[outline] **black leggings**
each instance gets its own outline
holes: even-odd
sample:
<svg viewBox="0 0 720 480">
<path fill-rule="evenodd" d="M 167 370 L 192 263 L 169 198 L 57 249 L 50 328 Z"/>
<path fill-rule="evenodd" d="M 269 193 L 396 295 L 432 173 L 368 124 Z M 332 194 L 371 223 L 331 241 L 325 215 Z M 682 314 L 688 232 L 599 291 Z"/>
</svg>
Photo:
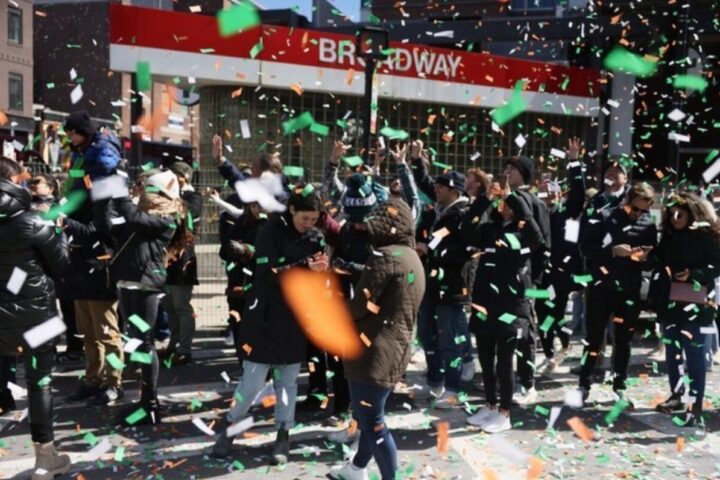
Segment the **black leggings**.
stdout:
<svg viewBox="0 0 720 480">
<path fill-rule="evenodd" d="M 565 317 L 565 310 L 567 306 L 569 296 L 571 292 L 569 290 L 557 289 L 555 298 L 551 301 L 554 307 L 550 307 L 546 302 L 551 302 L 548 300 L 538 299 L 535 303 L 535 307 L 537 315 L 538 328 L 544 353 L 547 359 L 554 357 L 554 340 L 556 336 L 560 339 L 563 348 L 568 348 L 570 341 L 570 335 L 566 332 L 562 330 L 562 323 Z M 554 321 L 546 333 L 539 327 L 543 325 L 548 316 L 552 317 Z"/>
<path fill-rule="evenodd" d="M 481 366 L 486 402 L 491 405 L 497 405 L 496 387 L 498 382 L 500 387 L 500 408 L 504 410 L 510 410 L 514 389 L 513 355 L 519 342 L 516 336 L 502 337 L 484 335 L 476 335 L 478 355 Z"/>
<path fill-rule="evenodd" d="M 126 322 L 127 334 L 132 338 L 138 338 L 142 343 L 135 352 L 144 353 L 150 355 L 150 363 L 135 361 L 141 365 L 142 374 L 141 393 L 141 402 L 157 405 L 157 388 L 159 372 L 159 362 L 154 343 L 154 330 L 160 299 L 160 292 L 147 291 L 121 288 L 119 292 L 119 307 Z M 145 332 L 141 331 L 130 318 L 134 315 L 139 317 L 150 326 Z"/>
<path fill-rule="evenodd" d="M 50 341 L 35 350 L 25 349 L 23 355 L 28 393 L 29 418 L 32 441 L 36 443 L 46 443 L 54 441 L 54 437 L 52 421 L 53 403 L 50 381 L 55 349 Z M 12 370 L 15 358 L 8 356 L 0 356 L 0 384 L 7 385 L 7 381 L 12 381 L 14 376 Z"/>
<path fill-rule="evenodd" d="M 346 412 L 350 406 L 350 398 L 348 384 L 344 374 L 344 367 L 341 359 L 337 359 L 331 354 L 319 349 L 310 342 L 308 342 L 306 357 L 308 364 L 313 363 L 314 370 L 309 373 L 308 395 L 315 393 L 328 394 L 327 373 L 328 368 L 333 374 L 332 379 L 334 399 L 334 413 L 339 414 Z"/>
</svg>

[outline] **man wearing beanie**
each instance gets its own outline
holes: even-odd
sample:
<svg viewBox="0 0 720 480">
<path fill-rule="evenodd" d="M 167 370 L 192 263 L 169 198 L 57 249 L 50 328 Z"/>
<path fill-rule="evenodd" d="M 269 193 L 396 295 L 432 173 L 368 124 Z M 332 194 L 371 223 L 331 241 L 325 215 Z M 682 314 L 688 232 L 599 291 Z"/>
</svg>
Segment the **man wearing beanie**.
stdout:
<svg viewBox="0 0 720 480">
<path fill-rule="evenodd" d="M 411 146 L 411 156 L 416 182 L 421 191 L 435 202 L 434 215 L 426 216 L 420 226 L 417 250 L 424 262 L 427 277 L 425 294 L 418 316 L 418 334 L 424 350 L 428 367 L 427 385 L 417 396 L 422 397 L 429 394 L 435 397 L 434 408 L 448 409 L 459 404 L 458 395 L 460 388 L 464 351 L 467 347 L 466 342 L 456 340 L 462 338 L 469 339 L 468 319 L 464 308 L 469 302 L 469 287 L 462 270 L 470 256 L 459 229 L 469 203 L 464 187 L 465 183 L 464 175 L 455 171 L 445 172 L 433 179 L 428 175 L 426 165 L 421 157 L 422 151 L 422 142 L 414 141 Z"/>
<path fill-rule="evenodd" d="M 73 152 L 72 159 L 72 171 L 83 170 L 85 175 L 89 175 L 91 179 L 112 174 L 119 164 L 121 157 L 121 147 L 120 142 L 116 135 L 107 129 L 98 131 L 87 111 L 77 111 L 71 113 L 66 120 L 64 126 L 65 133 L 69 136 Z"/>
<path fill-rule="evenodd" d="M 527 205 L 540 229 L 545 245 L 531 253 L 531 274 L 532 282 L 536 287 L 541 284 L 542 276 L 547 264 L 550 252 L 551 240 L 550 214 L 544 202 L 529 190 L 534 176 L 534 161 L 526 156 L 521 155 L 510 159 L 505 164 L 504 173 L 507 177 L 507 183 L 516 195 Z M 528 335 L 518 340 L 518 351 L 522 354 L 517 366 L 517 372 L 522 390 L 513 400 L 522 405 L 531 403 L 537 398 L 537 393 L 534 387 L 535 359 L 537 336 L 537 318 L 531 318 L 529 324 Z"/>
<path fill-rule="evenodd" d="M 194 285 L 198 285 L 197 266 L 197 261 L 193 243 L 187 245 L 178 258 L 171 258 L 167 267 L 166 294 L 160 302 L 168 315 L 171 334 L 167 349 L 158 354 L 163 359 L 171 357 L 171 365 L 176 366 L 187 364 L 192 360 L 192 342 L 195 331 L 195 314 L 191 301 Z M 180 197 L 186 203 L 188 210 L 188 218 L 192 218 L 192 223 L 188 222 L 188 227 L 192 226 L 192 231 L 196 236 L 200 226 L 202 210 L 202 197 L 194 188 L 191 183 L 193 172 L 192 166 L 183 161 L 177 161 L 170 165 L 169 170 L 177 176 Z"/>
<path fill-rule="evenodd" d="M 603 170 L 603 191 L 592 197 L 587 208 L 587 215 L 591 216 L 605 209 L 611 209 L 617 207 L 625 197 L 629 189 L 628 180 L 628 173 L 626 167 L 617 161 L 606 164 Z"/>
</svg>

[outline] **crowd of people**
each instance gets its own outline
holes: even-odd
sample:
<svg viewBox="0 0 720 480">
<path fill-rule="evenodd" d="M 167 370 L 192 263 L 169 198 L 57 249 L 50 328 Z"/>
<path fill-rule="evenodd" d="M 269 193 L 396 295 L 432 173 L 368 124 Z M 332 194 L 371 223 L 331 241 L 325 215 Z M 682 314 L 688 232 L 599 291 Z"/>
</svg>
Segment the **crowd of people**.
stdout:
<svg viewBox="0 0 720 480">
<path fill-rule="evenodd" d="M 655 312 L 667 364 L 669 397 L 656 407 L 660 412 L 682 412 L 682 425 L 701 425 L 706 371 L 717 342 L 717 279 L 720 275 L 720 225 L 711 201 L 700 187 L 660 195 L 646 182 L 629 183 L 627 167 L 615 161 L 601 170 L 602 190 L 590 188 L 580 140 L 569 140 L 566 165 L 556 172 L 537 172 L 535 161 L 523 155 L 508 158 L 501 174 L 492 175 L 477 168 L 430 173 L 431 157 L 420 139 L 373 150 L 371 165 L 346 162 L 349 146 L 336 141 L 320 184 L 285 176 L 279 156 L 262 153 L 243 169 L 225 158 L 222 137 L 214 136 L 212 156 L 220 174 L 237 192 L 227 197 L 209 191 L 207 200 L 220 207 L 220 256 L 227 270 L 228 332 L 239 363 L 239 382 L 211 453 L 218 458 L 233 456 L 233 439 L 248 428 L 247 417 L 256 397 L 273 382 L 277 436 L 269 461 L 274 465 L 287 463 L 296 408 L 314 409 L 332 397 L 330 423 L 339 427 L 330 440 L 354 443 L 349 461 L 330 470 L 332 479 L 368 479 L 367 466 L 374 457 L 383 479 L 395 478 L 398 451 L 383 414 L 395 386 L 403 380 L 417 338 L 427 363 L 426 384 L 411 395 L 438 409 L 467 408 L 467 423 L 490 434 L 510 430 L 513 406 L 535 403 L 537 370 L 553 373 L 570 353 L 572 334 L 584 332 L 576 395 L 587 402 L 597 368 L 603 364 L 606 342 L 612 342 L 611 383 L 618 400 L 633 404 L 626 392 L 632 342 L 643 310 Z M 159 358 L 177 366 L 191 362 L 196 319 L 191 301 L 199 277 L 194 238 L 202 222 L 203 196 L 193 186 L 194 168 L 182 161 L 143 171 L 131 180 L 123 167 L 121 145 L 111 131 L 96 129 L 87 112 L 73 112 L 63 126 L 73 148 L 72 163 L 62 177 L 29 172 L 12 158 L 0 158 L 0 409 L 5 412 L 16 407 L 9 385 L 15 381 L 15 357 L 23 356 L 28 393 L 30 431 L 36 454 L 35 479 L 47 479 L 70 470 L 70 458 L 54 450 L 51 380 L 53 364 L 84 361 L 85 375 L 65 400 L 101 407 L 121 405 L 116 425 L 160 424 L 163 412 L 158 397 Z M 281 277 L 294 268 L 339 276 L 342 300 L 365 344 L 359 357 L 341 359 L 312 342 L 281 289 Z M 122 371 L 126 363 L 140 373 L 140 399 L 123 405 Z M 484 404 L 469 406 L 462 399 L 463 383 L 474 380 L 476 357 L 480 364 Z M 56 355 L 57 336 L 41 338 L 59 316 L 66 325 L 66 350 Z M 156 351 L 157 324 L 167 318 L 170 334 L 166 349 Z M 298 378 L 303 368 L 310 373 L 304 401 L 298 403 Z M 661 218 L 652 219 L 651 206 L 661 202 Z M 382 171 L 389 163 L 394 176 L 385 184 Z M 565 311 L 571 299 L 577 314 L 568 319 Z M 546 360 L 538 365 L 536 349 L 541 348 Z"/>
</svg>

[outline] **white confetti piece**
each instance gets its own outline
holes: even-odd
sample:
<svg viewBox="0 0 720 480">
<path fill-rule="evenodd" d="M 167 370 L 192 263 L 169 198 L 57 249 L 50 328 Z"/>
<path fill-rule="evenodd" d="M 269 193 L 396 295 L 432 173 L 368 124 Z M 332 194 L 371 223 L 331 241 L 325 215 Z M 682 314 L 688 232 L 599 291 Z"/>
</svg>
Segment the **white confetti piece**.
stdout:
<svg viewBox="0 0 720 480">
<path fill-rule="evenodd" d="M 582 392 L 578 389 L 572 389 L 574 390 L 569 390 L 565 392 L 563 401 L 565 405 L 574 408 L 581 408 L 584 404 Z"/>
<path fill-rule="evenodd" d="M 525 138 L 522 134 L 518 134 L 514 141 L 517 146 L 522 149 L 526 144 L 527 142 Z"/>
<path fill-rule="evenodd" d="M 113 447 L 113 445 L 108 438 L 104 438 L 87 452 L 85 461 L 89 462 L 93 462 L 100 458 L 103 455 L 109 452 Z"/>
<path fill-rule="evenodd" d="M 686 143 L 690 142 L 690 136 L 688 135 L 679 134 L 675 132 L 670 132 L 668 135 L 668 139 L 671 140 L 678 142 L 682 142 Z"/>
<path fill-rule="evenodd" d="M 432 35 L 437 38 L 454 38 L 454 31 L 452 30 L 447 30 L 445 31 L 436 32 Z"/>
<path fill-rule="evenodd" d="M 81 85 L 76 85 L 76 86 L 71 92 L 70 96 L 71 102 L 72 104 L 76 104 L 82 98 L 84 94 Z"/>
<path fill-rule="evenodd" d="M 561 412 L 562 408 L 561 406 L 552 406 L 551 409 L 547 428 L 548 430 L 553 428 L 555 423 Z"/>
<path fill-rule="evenodd" d="M 66 331 L 66 325 L 57 315 L 39 325 L 36 326 L 26 331 L 23 336 L 28 345 L 33 349 L 51 340 Z"/>
<path fill-rule="evenodd" d="M 202 11 L 202 7 L 199 5 L 193 5 L 189 7 L 189 11 L 192 13 L 199 13 Z"/>
<path fill-rule="evenodd" d="M 525 465 L 528 460 L 528 455 L 504 438 L 499 436 L 491 436 L 487 444 L 489 448 L 510 462 L 516 465 Z"/>
<path fill-rule="evenodd" d="M 7 389 L 11 391 L 14 395 L 18 396 L 22 396 L 26 395 L 27 390 L 14 383 L 8 380 L 7 385 Z"/>
<path fill-rule="evenodd" d="M 91 198 L 94 201 L 110 198 L 123 198 L 129 196 L 129 191 L 127 181 L 126 179 L 119 175 L 113 175 L 104 178 L 98 179 L 94 181 L 90 192 Z"/>
<path fill-rule="evenodd" d="M 239 422 L 234 424 L 227 428 L 227 437 L 234 437 L 239 435 L 245 431 L 250 429 L 254 424 L 254 420 L 252 416 L 245 418 Z"/>
<path fill-rule="evenodd" d="M 476 152 L 478 151 L 474 152 L 470 158 L 470 160 L 474 162 L 475 161 L 481 156 L 480 152 Z"/>
<path fill-rule="evenodd" d="M 712 165 L 703 172 L 702 176 L 705 183 L 708 184 L 716 177 L 720 174 L 720 158 L 718 158 Z"/>
<path fill-rule="evenodd" d="M 571 243 L 577 243 L 579 238 L 580 228 L 580 222 L 576 220 L 572 219 L 566 219 L 565 225 L 564 240 Z"/>
<path fill-rule="evenodd" d="M 192 420 L 193 425 L 194 425 L 201 431 L 207 435 L 211 436 L 215 436 L 215 432 L 210 428 L 208 426 L 202 419 L 198 417 L 194 417 Z"/>
<path fill-rule="evenodd" d="M 242 119 L 241 121 L 240 119 L 240 124 L 242 137 L 243 139 L 247 139 L 251 138 L 251 136 L 249 124 L 247 119 Z"/>
<path fill-rule="evenodd" d="M 127 353 L 132 353 L 137 350 L 138 347 L 142 344 L 142 340 L 135 338 L 130 338 L 125 344 L 123 350 Z"/>
<path fill-rule="evenodd" d="M 566 157 L 566 152 L 562 150 L 554 148 L 552 148 L 550 153 L 551 155 L 561 159 L 565 159 Z"/>
<path fill-rule="evenodd" d="M 73 68 L 72 67 L 69 73 L 70 78 L 73 82 L 77 77 L 77 73 L 75 69 Z"/>
<path fill-rule="evenodd" d="M 668 113 L 668 118 L 673 121 L 678 122 L 684 119 L 687 116 L 682 111 L 676 108 L 669 115 Z"/>
<path fill-rule="evenodd" d="M 241 181 L 235 183 L 235 188 L 241 200 L 245 203 L 252 203 L 257 202 L 264 210 L 273 212 L 277 211 L 281 212 L 285 210 L 285 205 L 277 200 L 274 196 L 283 193 L 282 179 L 280 175 L 265 173 L 259 178 L 253 178 Z"/>
<path fill-rule="evenodd" d="M 28 273 L 18 267 L 14 267 L 11 275 L 7 283 L 6 287 L 13 295 L 17 295 L 20 291 L 25 282 Z"/>
<path fill-rule="evenodd" d="M 221 372 L 221 377 L 227 384 L 231 383 L 231 380 L 229 376 L 226 371 L 222 371 L 224 372 Z"/>
</svg>

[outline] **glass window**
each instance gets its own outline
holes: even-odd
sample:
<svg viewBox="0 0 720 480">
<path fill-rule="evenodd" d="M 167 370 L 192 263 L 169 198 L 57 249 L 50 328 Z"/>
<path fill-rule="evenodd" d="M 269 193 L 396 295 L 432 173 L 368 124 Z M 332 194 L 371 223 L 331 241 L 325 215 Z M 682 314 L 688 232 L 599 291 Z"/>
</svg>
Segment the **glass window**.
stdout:
<svg viewBox="0 0 720 480">
<path fill-rule="evenodd" d="M 23 110 L 24 106 L 23 91 L 23 76 L 19 74 L 14 73 L 10 73 L 8 85 L 9 85 L 9 108 L 13 110 Z"/>
<path fill-rule="evenodd" d="M 541 9 L 554 9 L 558 3 L 557 0 L 512 0 L 511 6 L 514 11 L 534 10 Z"/>
<path fill-rule="evenodd" d="M 23 43 L 22 14 L 22 10 L 13 6 L 8 6 L 8 43 L 21 44 Z"/>
</svg>

